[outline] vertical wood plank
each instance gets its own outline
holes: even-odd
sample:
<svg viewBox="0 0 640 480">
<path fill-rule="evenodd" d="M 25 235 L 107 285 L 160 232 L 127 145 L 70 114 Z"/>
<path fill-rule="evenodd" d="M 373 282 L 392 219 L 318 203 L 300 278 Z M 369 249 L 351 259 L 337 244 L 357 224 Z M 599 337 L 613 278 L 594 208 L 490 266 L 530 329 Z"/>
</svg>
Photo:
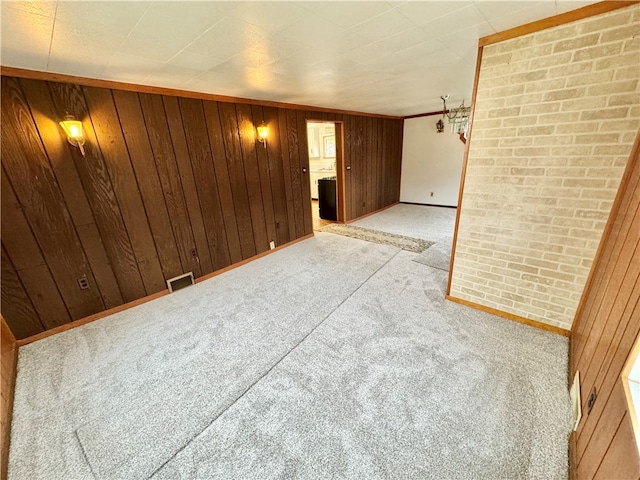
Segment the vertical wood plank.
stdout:
<svg viewBox="0 0 640 480">
<path fill-rule="evenodd" d="M 0 289 L 1 293 L 1 300 L 2 314 L 10 328 L 14 336 L 18 339 L 22 339 L 45 330 L 19 278 L 15 269 L 2 244 L 0 263 L 2 280 Z"/>
<path fill-rule="evenodd" d="M 280 142 L 282 157 L 284 186 L 287 204 L 287 212 L 289 223 L 289 236 L 291 240 L 297 238 L 295 216 L 295 208 L 293 192 L 293 181 L 291 175 L 291 170 L 288 133 L 287 120 L 287 111 L 283 109 L 278 109 L 278 114 Z"/>
<path fill-rule="evenodd" d="M 276 238 L 277 245 L 281 245 L 291 240 L 289 229 L 289 222 L 287 208 L 287 196 L 284 181 L 284 175 L 283 158 L 281 146 L 282 138 L 279 119 L 278 110 L 272 107 L 263 107 L 263 113 L 265 121 L 271 128 L 269 142 L 267 150 L 267 159 L 269 171 L 269 177 L 271 181 L 271 189 L 274 207 Z"/>
<path fill-rule="evenodd" d="M 244 104 L 236 104 L 236 110 L 241 150 L 245 172 L 245 180 L 247 184 L 247 188 L 256 250 L 256 253 L 261 253 L 269 249 L 266 228 L 265 215 L 263 205 L 263 196 L 259 169 L 257 161 L 256 150 L 256 138 L 255 129 L 252 118 L 250 105 Z"/>
<path fill-rule="evenodd" d="M 240 242 L 232 189 L 224 143 L 223 133 L 221 129 L 218 102 L 203 101 L 210 143 L 212 151 L 214 167 L 223 215 L 231 262 L 236 263 L 243 259 L 241 246 Z"/>
<path fill-rule="evenodd" d="M 162 96 L 171 140 L 182 185 L 185 200 L 189 213 L 189 218 L 196 248 L 196 254 L 194 258 L 200 266 L 200 271 L 202 275 L 213 272 L 213 266 L 209 249 L 200 202 L 198 195 L 186 141 L 182 117 L 177 97 Z"/>
<path fill-rule="evenodd" d="M 620 424 L 607 452 L 603 458 L 598 470 L 594 476 L 594 480 L 625 479 L 637 479 L 640 475 L 640 459 L 635 442 L 634 434 L 632 424 L 628 414 L 626 414 Z"/>
<path fill-rule="evenodd" d="M 70 84 L 57 84 L 56 90 L 62 102 L 73 105 L 74 109 L 90 116 L 92 129 L 85 128 L 85 134 L 91 136 L 86 142 L 99 148 L 92 150 L 95 164 L 88 162 L 90 169 L 106 167 L 117 202 L 109 201 L 110 209 L 119 209 L 113 213 L 120 215 L 126 230 L 144 286 L 147 295 L 166 289 L 166 285 L 153 238 L 116 110 L 111 91 L 106 89 L 91 87 L 83 87 L 81 91 Z M 111 259 L 117 262 L 120 255 L 115 251 L 116 257 Z M 120 236 L 124 241 L 124 232 L 120 232 Z M 121 241 L 121 246 L 126 247 L 126 243 Z M 124 296 L 126 289 L 121 286 Z M 131 257 L 126 261 L 130 265 Z"/>
<path fill-rule="evenodd" d="M 157 169 L 158 177 L 165 200 L 168 216 L 174 236 L 182 272 L 192 272 L 197 279 L 202 273 L 197 257 L 193 255 L 193 250 L 197 248 L 193 235 L 190 220 L 190 213 L 186 205 L 180 175 L 173 148 L 162 97 L 155 95 L 140 93 L 139 97 L 154 161 Z"/>
<path fill-rule="evenodd" d="M 304 235 L 312 234 L 313 230 L 313 225 L 311 207 L 310 180 L 307 132 L 306 118 L 312 118 L 314 113 L 297 110 L 297 117 L 298 145 L 298 152 L 300 165 L 301 183 L 301 197 L 303 212 L 302 210 L 304 226 Z"/>
<path fill-rule="evenodd" d="M 264 120 L 270 129 L 270 134 L 265 146 L 254 144 L 257 158 L 262 197 L 262 202 L 264 213 L 267 241 L 277 241 L 276 222 L 273 196 L 272 191 L 271 168 L 270 169 L 268 150 L 272 148 L 272 144 L 276 143 L 273 138 L 277 139 L 276 130 L 275 126 L 266 122 L 262 106 L 252 106 L 250 107 L 254 126 L 259 126 Z"/>
<path fill-rule="evenodd" d="M 345 182 L 346 222 L 354 218 L 353 207 L 353 197 L 352 174 L 353 166 L 352 155 L 353 157 L 352 148 L 353 127 L 351 115 L 344 115 L 344 125 L 343 123 L 345 143 L 344 147 L 345 155 L 344 161 L 345 163 Z"/>
<path fill-rule="evenodd" d="M 95 287 L 95 281 L 69 214 L 39 137 L 28 106 L 16 80 L 2 77 L 2 163 L 26 217 L 37 239 L 45 261 L 57 280 L 58 287 L 70 314 L 73 319 L 81 318 L 104 309 L 104 304 L 98 291 Z M 80 291 L 76 279 L 86 276 L 93 288 Z"/>
<path fill-rule="evenodd" d="M 215 173 L 213 165 L 213 159 L 209 142 L 202 101 L 194 99 L 180 98 L 179 102 L 190 156 L 203 215 L 203 218 L 213 264 L 215 271 L 230 264 L 230 257 Z"/>
<path fill-rule="evenodd" d="M 231 183 L 241 248 L 243 258 L 248 258 L 256 254 L 256 247 L 250 208 L 242 154 L 238 129 L 236 112 L 234 104 L 220 102 L 218 105 L 221 127 L 224 137 L 225 150 Z"/>
<path fill-rule="evenodd" d="M 292 189 L 295 220 L 295 226 L 296 238 L 302 237 L 305 231 L 304 222 L 304 207 L 302 203 L 302 194 L 301 167 L 299 155 L 297 121 L 296 110 L 286 110 L 287 126 L 287 133 L 290 171 Z"/>
</svg>

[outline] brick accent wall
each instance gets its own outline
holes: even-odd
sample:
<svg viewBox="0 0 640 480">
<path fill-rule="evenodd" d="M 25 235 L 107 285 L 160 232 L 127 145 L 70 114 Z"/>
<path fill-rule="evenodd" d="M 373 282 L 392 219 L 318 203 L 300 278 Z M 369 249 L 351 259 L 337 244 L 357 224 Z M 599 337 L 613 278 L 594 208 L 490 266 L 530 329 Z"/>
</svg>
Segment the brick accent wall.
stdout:
<svg viewBox="0 0 640 480">
<path fill-rule="evenodd" d="M 570 327 L 640 123 L 640 4 L 625 8 L 484 47 L 482 58 L 460 215 L 450 295 L 498 310 L 566 329 Z"/>
</svg>

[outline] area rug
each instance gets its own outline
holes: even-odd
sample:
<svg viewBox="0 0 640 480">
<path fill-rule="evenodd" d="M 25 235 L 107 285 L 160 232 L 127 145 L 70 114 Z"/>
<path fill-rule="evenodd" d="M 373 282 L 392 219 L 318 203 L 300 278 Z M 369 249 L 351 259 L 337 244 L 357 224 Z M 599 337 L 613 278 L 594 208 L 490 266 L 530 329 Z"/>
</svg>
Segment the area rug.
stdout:
<svg viewBox="0 0 640 480">
<path fill-rule="evenodd" d="M 398 248 L 416 253 L 421 253 L 429 248 L 434 243 L 424 240 L 386 232 L 358 227 L 352 225 L 336 224 L 330 224 L 319 229 L 324 232 L 332 233 L 363 240 L 374 243 L 394 246 Z"/>
<path fill-rule="evenodd" d="M 423 252 L 417 257 L 412 260 L 418 263 L 449 272 L 452 247 L 453 239 L 450 237 L 445 237 L 438 241 L 432 246 Z"/>
</svg>

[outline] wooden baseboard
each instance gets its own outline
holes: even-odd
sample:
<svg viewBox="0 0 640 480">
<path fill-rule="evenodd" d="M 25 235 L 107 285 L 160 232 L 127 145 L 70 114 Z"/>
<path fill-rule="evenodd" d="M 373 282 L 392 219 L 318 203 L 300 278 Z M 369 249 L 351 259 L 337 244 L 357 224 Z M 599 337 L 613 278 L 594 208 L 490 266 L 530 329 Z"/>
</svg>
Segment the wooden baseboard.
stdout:
<svg viewBox="0 0 640 480">
<path fill-rule="evenodd" d="M 373 211 L 358 217 L 343 222 L 344 224 L 348 224 L 365 218 L 372 215 L 379 213 L 383 211 L 399 204 L 401 202 L 397 201 L 380 209 Z"/>
<path fill-rule="evenodd" d="M 1 366 L 2 372 L 1 379 L 1 398 L 2 430 L 0 440 L 0 479 L 6 480 L 8 475 L 8 463 L 13 405 L 15 383 L 16 379 L 18 351 L 18 346 L 16 340 L 10 330 L 4 319 L 0 314 L 1 330 Z"/>
<path fill-rule="evenodd" d="M 439 207 L 445 208 L 456 209 L 458 208 L 457 205 L 442 205 L 425 203 L 411 202 L 400 201 L 399 203 L 401 204 L 412 205 L 424 206 Z"/>
<path fill-rule="evenodd" d="M 533 320 L 510 313 L 488 307 L 455 297 L 448 294 L 444 296 L 447 300 L 479 310 L 488 313 L 520 323 L 567 337 L 569 337 L 571 332 L 568 330 L 541 322 Z"/>
<path fill-rule="evenodd" d="M 161 291 L 133 301 L 83 318 L 40 333 L 17 341 L 17 346 L 23 346 L 34 342 L 92 322 L 108 316 L 137 306 L 159 298 L 168 294 L 168 289 Z M 198 278 L 195 280 L 196 284 L 241 266 L 299 242 L 307 239 L 313 237 L 313 233 L 279 246 L 274 249 L 263 252 L 251 257 Z"/>
</svg>

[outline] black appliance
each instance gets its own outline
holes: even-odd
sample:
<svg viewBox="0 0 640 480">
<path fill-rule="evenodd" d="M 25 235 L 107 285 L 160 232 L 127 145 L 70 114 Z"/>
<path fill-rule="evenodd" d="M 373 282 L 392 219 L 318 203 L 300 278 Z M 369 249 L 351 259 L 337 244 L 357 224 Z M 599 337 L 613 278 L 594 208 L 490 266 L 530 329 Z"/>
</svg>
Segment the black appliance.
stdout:
<svg viewBox="0 0 640 480">
<path fill-rule="evenodd" d="M 332 220 L 337 221 L 336 190 L 336 176 L 319 179 L 318 182 L 318 193 L 319 213 L 320 219 Z"/>
</svg>

